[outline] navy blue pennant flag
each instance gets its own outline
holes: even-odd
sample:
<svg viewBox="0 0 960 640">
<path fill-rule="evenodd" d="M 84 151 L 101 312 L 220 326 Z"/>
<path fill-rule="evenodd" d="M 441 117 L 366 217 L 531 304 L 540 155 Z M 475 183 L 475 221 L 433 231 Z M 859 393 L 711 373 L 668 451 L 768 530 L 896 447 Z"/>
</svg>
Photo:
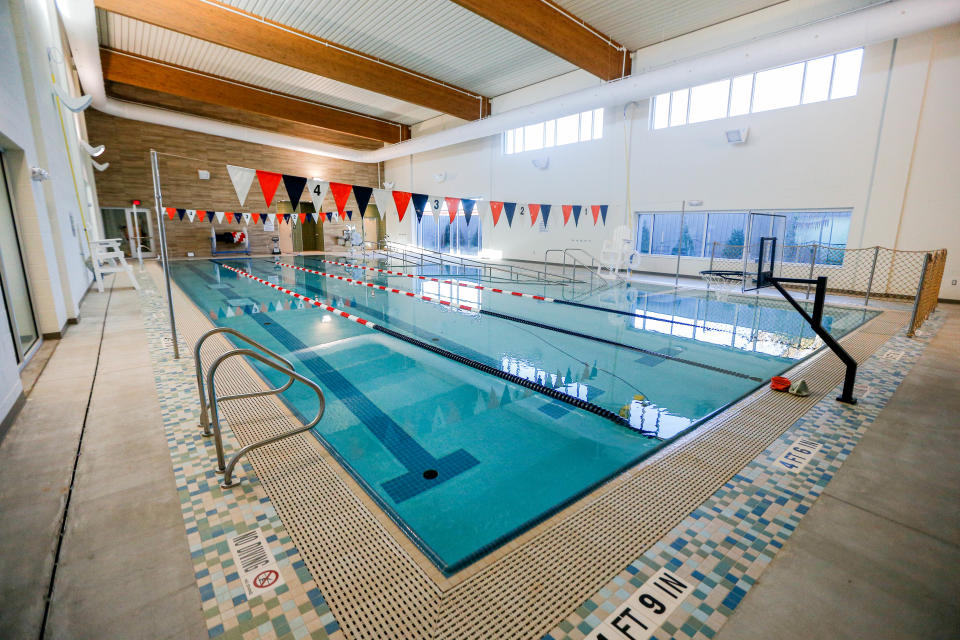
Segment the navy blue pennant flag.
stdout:
<svg viewBox="0 0 960 640">
<path fill-rule="evenodd" d="M 508 223 L 508 226 L 512 227 L 512 220 L 514 216 L 516 205 L 516 203 L 510 202 L 504 202 L 503 206 L 504 208 L 504 212 L 506 215 Z"/>
<path fill-rule="evenodd" d="M 421 222 L 426 204 L 429 199 L 429 195 L 425 194 L 413 193 L 411 197 L 414 205 L 415 212 L 418 222 Z"/>
<path fill-rule="evenodd" d="M 296 210 L 300 201 L 305 186 L 307 181 L 306 177 L 301 177 L 283 174 L 282 179 L 290 201 L 292 209 Z"/>
<path fill-rule="evenodd" d="M 176 210 L 180 221 L 182 221 L 184 218 L 186 214 L 186 209 L 184 208 L 177 208 Z"/>
<path fill-rule="evenodd" d="M 368 187 L 353 185 L 353 193 L 358 206 L 361 218 L 364 217 L 368 204 L 372 195 L 373 189 Z"/>
<path fill-rule="evenodd" d="M 606 221 L 606 217 L 608 209 L 608 205 L 600 205 L 600 213 L 604 224 L 605 226 Z"/>
<path fill-rule="evenodd" d="M 325 215 L 328 222 L 330 222 L 332 219 L 332 212 L 327 211 Z"/>
<path fill-rule="evenodd" d="M 550 204 L 541 204 L 541 213 L 543 220 L 544 227 L 546 227 L 548 222 L 551 206 Z"/>
<path fill-rule="evenodd" d="M 346 210 L 345 213 L 348 219 L 352 221 L 352 210 Z"/>
<path fill-rule="evenodd" d="M 291 214 L 283 214 L 284 222 L 288 223 L 289 225 Z"/>
<path fill-rule="evenodd" d="M 573 215 L 575 222 L 575 226 L 578 226 L 578 223 L 581 211 L 581 205 L 573 205 L 572 210 Z"/>
<path fill-rule="evenodd" d="M 461 199 L 461 203 L 463 207 L 465 219 L 466 224 L 469 225 L 471 218 L 473 214 L 476 202 L 475 200 L 465 199 Z"/>
</svg>

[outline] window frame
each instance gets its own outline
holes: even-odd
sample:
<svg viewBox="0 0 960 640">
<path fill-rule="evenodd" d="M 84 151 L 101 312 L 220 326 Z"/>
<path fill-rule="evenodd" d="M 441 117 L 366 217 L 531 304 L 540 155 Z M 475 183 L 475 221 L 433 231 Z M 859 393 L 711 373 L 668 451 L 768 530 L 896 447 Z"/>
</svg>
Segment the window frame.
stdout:
<svg viewBox="0 0 960 640">
<path fill-rule="evenodd" d="M 501 155 L 515 155 L 528 152 L 545 151 L 552 148 L 600 140 L 603 138 L 604 120 L 607 111 L 603 107 L 591 109 L 561 117 L 508 129 L 503 132 L 501 138 Z M 575 118 L 577 129 L 575 139 L 559 143 L 559 132 L 558 121 L 567 118 Z M 541 147 L 527 149 L 526 142 L 525 129 L 538 126 L 542 126 Z M 584 139 L 585 122 L 590 134 Z M 600 127 L 595 126 L 599 121 Z"/>
</svg>

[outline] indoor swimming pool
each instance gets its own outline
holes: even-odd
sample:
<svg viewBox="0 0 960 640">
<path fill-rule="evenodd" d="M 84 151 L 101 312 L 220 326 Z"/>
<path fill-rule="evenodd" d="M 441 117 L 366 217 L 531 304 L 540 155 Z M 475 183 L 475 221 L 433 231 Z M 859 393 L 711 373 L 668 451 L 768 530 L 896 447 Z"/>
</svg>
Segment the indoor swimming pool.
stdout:
<svg viewBox="0 0 960 640">
<path fill-rule="evenodd" d="M 509 288 L 509 283 L 458 276 L 464 286 L 331 264 L 318 255 L 283 259 L 286 264 L 430 297 L 428 301 L 300 270 L 266 259 L 175 262 L 170 266 L 175 282 L 216 325 L 233 327 L 289 359 L 299 373 L 316 381 L 324 391 L 327 409 L 314 434 L 438 568 L 447 573 L 455 572 L 671 441 L 819 349 L 822 343 L 784 301 L 746 296 L 720 301 L 704 292 L 636 285 L 572 292 L 557 284 L 517 283 L 512 289 L 584 305 L 570 306 L 475 287 Z M 345 319 L 236 273 L 228 265 L 416 340 L 412 343 Z M 838 338 L 876 315 L 873 311 L 829 306 L 823 324 Z M 317 397 L 296 384 L 281 397 L 301 418 L 314 415 Z M 482 371 L 427 349 L 425 345 L 535 384 L 525 386 Z M 259 373 L 276 385 L 283 384 L 283 375 L 264 367 Z M 586 410 L 569 401 L 570 397 L 601 411 Z M 444 281 L 439 271 L 423 272 Z"/>
</svg>

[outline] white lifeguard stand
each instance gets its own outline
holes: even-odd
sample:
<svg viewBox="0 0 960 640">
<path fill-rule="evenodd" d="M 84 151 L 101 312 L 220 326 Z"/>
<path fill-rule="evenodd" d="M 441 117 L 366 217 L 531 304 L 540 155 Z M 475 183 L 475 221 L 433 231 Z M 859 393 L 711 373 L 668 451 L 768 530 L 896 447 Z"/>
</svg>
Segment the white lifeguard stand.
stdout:
<svg viewBox="0 0 960 640">
<path fill-rule="evenodd" d="M 118 238 L 113 239 L 93 240 L 90 243 L 93 254 L 92 261 L 97 286 L 100 293 L 104 292 L 103 275 L 111 273 L 126 273 L 134 289 L 140 289 L 131 267 L 126 261 L 121 246 L 122 239 Z"/>
<path fill-rule="evenodd" d="M 597 268 L 597 275 L 604 278 L 616 278 L 620 269 L 625 268 L 629 271 L 639 264 L 640 255 L 634 248 L 630 228 L 625 225 L 620 225 L 614 229 L 612 237 L 604 242 L 599 257 L 599 264 Z"/>
</svg>

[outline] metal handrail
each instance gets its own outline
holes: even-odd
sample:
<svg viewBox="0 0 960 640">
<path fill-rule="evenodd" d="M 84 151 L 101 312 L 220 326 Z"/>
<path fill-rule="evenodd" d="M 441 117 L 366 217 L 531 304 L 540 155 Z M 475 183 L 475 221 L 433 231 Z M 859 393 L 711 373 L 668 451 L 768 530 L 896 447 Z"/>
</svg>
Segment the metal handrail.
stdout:
<svg viewBox="0 0 960 640">
<path fill-rule="evenodd" d="M 220 487 L 227 488 L 238 485 L 240 481 L 234 481 L 232 477 L 234 468 L 240 457 L 252 450 L 280 440 L 312 429 L 322 418 L 325 408 L 325 399 L 322 391 L 317 384 L 294 371 L 281 365 L 250 349 L 235 349 L 219 356 L 212 364 L 207 373 L 206 384 L 209 396 L 209 403 L 218 464 L 217 473 L 223 473 L 223 481 Z M 219 421 L 218 402 L 215 389 L 215 375 L 220 365 L 230 357 L 241 356 L 255 359 L 270 367 L 287 375 L 293 380 L 301 381 L 316 392 L 319 404 L 316 416 L 308 423 L 289 431 L 266 438 L 242 447 L 226 464 Z M 278 388 L 264 393 L 279 393 Z M 227 396 L 221 399 L 234 398 L 238 396 Z"/>
<path fill-rule="evenodd" d="M 477 268 L 488 273 L 492 277 L 492 270 L 505 271 L 510 273 L 511 278 L 516 279 L 518 274 L 536 277 L 537 281 L 550 282 L 552 277 L 554 283 L 571 283 L 571 279 L 547 272 L 511 264 L 501 265 L 493 264 L 480 260 L 445 253 L 431 249 L 404 244 L 387 240 L 386 245 L 396 245 L 405 257 L 407 248 L 413 249 L 421 258 L 421 265 L 423 257 L 434 257 L 442 267 L 445 259 L 452 264 L 458 264 L 462 267 Z"/>
<path fill-rule="evenodd" d="M 200 426 L 205 437 L 213 435 L 210 429 L 210 421 L 208 417 L 208 407 L 205 397 L 200 351 L 203 344 L 209 337 L 221 333 L 227 333 L 236 337 L 285 365 L 290 371 L 294 368 L 290 361 L 238 331 L 228 327 L 218 327 L 208 331 L 197 340 L 194 349 L 194 355 L 197 385 L 200 405 Z M 268 395 L 285 391 L 293 384 L 294 378 L 291 376 L 284 386 L 271 390 L 224 396 L 220 400 L 227 400 Z"/>
</svg>

